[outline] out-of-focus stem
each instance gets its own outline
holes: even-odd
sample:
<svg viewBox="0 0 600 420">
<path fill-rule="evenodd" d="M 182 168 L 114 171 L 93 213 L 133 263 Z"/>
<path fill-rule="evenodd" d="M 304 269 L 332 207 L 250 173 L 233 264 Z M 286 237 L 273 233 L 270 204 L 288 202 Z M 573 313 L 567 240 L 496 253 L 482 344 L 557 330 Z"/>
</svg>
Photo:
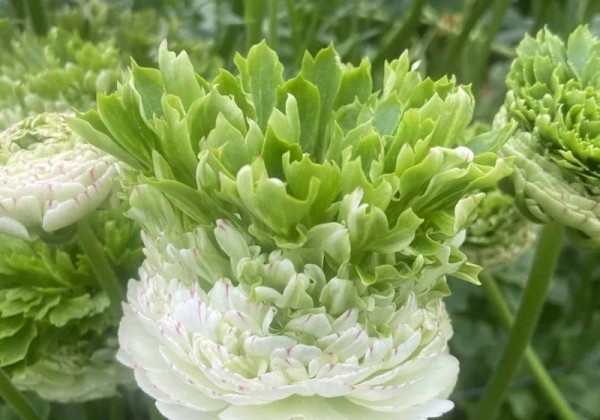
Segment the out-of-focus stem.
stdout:
<svg viewBox="0 0 600 420">
<path fill-rule="evenodd" d="M 91 228 L 87 219 L 83 218 L 79 223 L 78 238 L 83 249 L 90 261 L 92 269 L 100 285 L 107 294 L 109 298 L 112 312 L 115 320 L 120 320 L 122 313 L 121 305 L 124 299 L 124 293 L 120 283 L 116 275 L 112 269 L 108 261 L 101 245 Z"/>
<path fill-rule="evenodd" d="M 46 35 L 49 29 L 49 26 L 45 4 L 44 0 L 28 0 L 28 9 L 32 24 L 34 30 L 37 35 Z"/>
<path fill-rule="evenodd" d="M 261 41 L 263 37 L 262 30 L 262 23 L 265 6 L 265 0 L 244 0 L 244 18 L 246 30 L 247 42 L 247 47 L 248 49 L 253 45 Z"/>
<path fill-rule="evenodd" d="M 15 411 L 23 420 L 41 420 L 41 418 L 33 409 L 29 403 L 15 387 L 4 371 L 0 369 L 0 395 Z"/>
<path fill-rule="evenodd" d="M 506 392 L 518 369 L 524 353 L 530 341 L 539 317 L 561 248 L 564 226 L 552 223 L 544 226 L 538 241 L 535 256 L 526 288 L 514 322 L 509 334 L 508 341 L 501 358 L 489 382 L 485 393 L 476 410 L 475 419 L 495 419 Z"/>
<path fill-rule="evenodd" d="M 576 420 L 577 416 L 557 386 L 545 367 L 532 347 L 528 346 L 525 351 L 525 359 L 538 385 L 545 395 L 548 401 L 552 406 L 556 414 L 563 420 Z M 483 272 L 480 276 L 482 287 L 497 316 L 505 329 L 510 330 L 514 321 L 514 316 L 508 306 L 505 299 L 495 281 L 491 276 Z"/>
</svg>

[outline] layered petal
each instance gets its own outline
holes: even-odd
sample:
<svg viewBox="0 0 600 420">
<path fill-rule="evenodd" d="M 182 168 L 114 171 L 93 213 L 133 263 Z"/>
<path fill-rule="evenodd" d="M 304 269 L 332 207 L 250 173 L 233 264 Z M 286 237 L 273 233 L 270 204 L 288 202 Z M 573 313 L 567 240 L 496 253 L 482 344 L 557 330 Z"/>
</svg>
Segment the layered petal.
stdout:
<svg viewBox="0 0 600 420">
<path fill-rule="evenodd" d="M 600 134 L 599 92 L 600 82 L 600 41 L 590 33 L 586 27 L 579 27 L 570 36 L 566 43 L 546 29 L 539 32 L 535 38 L 526 37 L 517 50 L 517 55 L 507 79 L 509 90 L 505 103 L 505 109 L 497 117 L 498 125 L 512 118 L 519 123 L 518 133 L 503 147 L 503 155 L 514 157 L 515 167 L 512 184 L 509 189 L 515 195 L 517 204 L 528 217 L 537 222 L 547 223 L 551 221 L 563 224 L 583 243 L 594 246 L 598 246 L 600 235 L 600 214 L 596 209 L 599 198 L 599 174 L 600 150 L 597 145 Z"/>
<path fill-rule="evenodd" d="M 25 239 L 34 239 L 45 232 L 54 232 L 69 226 L 110 200 L 116 190 L 115 179 L 117 172 L 116 160 L 98 149 L 86 143 L 68 128 L 67 123 L 68 114 L 47 113 L 31 117 L 13 125 L 0 134 L 0 224 L 1 232 Z"/>
</svg>

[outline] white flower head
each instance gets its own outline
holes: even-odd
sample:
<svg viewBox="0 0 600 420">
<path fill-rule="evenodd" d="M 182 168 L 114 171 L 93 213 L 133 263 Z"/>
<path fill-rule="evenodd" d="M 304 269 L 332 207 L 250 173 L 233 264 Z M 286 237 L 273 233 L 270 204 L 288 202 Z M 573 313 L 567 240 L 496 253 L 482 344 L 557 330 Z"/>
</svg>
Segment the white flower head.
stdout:
<svg viewBox="0 0 600 420">
<path fill-rule="evenodd" d="M 116 159 L 88 144 L 71 130 L 67 124 L 68 114 L 54 113 L 44 113 L 24 120 L 13 125 L 0 134 L 0 232 L 29 240 L 33 239 L 42 232 L 53 232 L 71 225 L 109 200 L 114 196 L 114 178 L 117 173 Z"/>
<path fill-rule="evenodd" d="M 326 279 L 323 270 L 315 264 L 295 264 L 281 252 L 262 253 L 259 247 L 247 244 L 243 235 L 226 222 L 220 221 L 213 235 L 204 228 L 169 238 L 166 234 L 153 241 L 146 236 L 147 259 L 140 270 L 141 281 L 130 281 L 127 304 L 119 333 L 120 347 L 118 359 L 135 370 L 136 380 L 143 390 L 155 398 L 160 411 L 170 419 L 212 418 L 335 419 L 413 419 L 437 417 L 454 406 L 447 398 L 455 384 L 458 372 L 458 361 L 448 353 L 447 342 L 453 332 L 441 299 L 420 300 L 413 292 L 401 303 L 387 293 L 365 295 L 349 280 L 341 278 Z"/>
</svg>

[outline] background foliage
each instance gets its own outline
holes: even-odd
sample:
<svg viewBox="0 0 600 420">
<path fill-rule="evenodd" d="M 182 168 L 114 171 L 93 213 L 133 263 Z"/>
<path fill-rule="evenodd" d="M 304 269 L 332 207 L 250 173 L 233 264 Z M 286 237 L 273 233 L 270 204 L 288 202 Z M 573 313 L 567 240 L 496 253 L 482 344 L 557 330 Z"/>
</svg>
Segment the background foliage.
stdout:
<svg viewBox="0 0 600 420">
<path fill-rule="evenodd" d="M 159 42 L 166 37 L 172 50 L 187 50 L 197 70 L 207 78 L 214 76 L 221 65 L 232 65 L 235 52 L 247 53 L 248 47 L 265 37 L 290 72 L 296 73 L 305 49 L 313 53 L 333 42 L 342 60 L 358 64 L 365 55 L 373 61 L 373 75 L 380 75 L 384 61 L 398 57 L 405 48 L 424 74 L 434 77 L 454 73 L 460 83 L 471 83 L 477 104 L 475 120 L 489 124 L 506 94 L 505 78 L 517 44 L 525 33 L 533 34 L 545 25 L 563 38 L 579 24 L 588 23 L 592 32 L 600 36 L 600 2 L 593 0 L 352 0 L 91 0 L 0 0 L 0 90 L 4 78 L 38 70 L 44 63 L 44 43 L 50 28 L 56 26 L 86 42 L 107 45 L 116 51 L 124 68 L 131 58 L 141 65 L 155 65 Z M 569 402 L 583 419 L 600 418 L 600 339 L 600 268 L 597 251 L 581 250 L 565 240 L 558 268 L 533 343 L 535 348 Z M 457 408 L 444 418 L 461 420 L 469 415 L 480 397 L 505 342 L 506 333 L 490 307 L 481 288 L 465 282 L 450 280 L 453 295 L 446 301 L 452 316 L 455 334 L 451 342 L 453 353 L 462 361 L 459 382 L 453 396 Z M 122 398 L 79 405 L 50 404 L 31 395 L 32 402 L 45 417 L 53 419 L 108 418 L 117 419 L 160 418 L 146 397 L 135 391 L 124 389 Z M 526 367 L 522 367 L 502 408 L 500 419 L 550 419 L 554 417 Z M 515 311 L 518 305 L 532 256 L 527 253 L 510 266 L 492 272 Z M 0 406 L 0 418 L 9 420 L 14 416 L 7 407 Z M 25 42 L 33 47 L 24 50 L 19 47 Z"/>
</svg>

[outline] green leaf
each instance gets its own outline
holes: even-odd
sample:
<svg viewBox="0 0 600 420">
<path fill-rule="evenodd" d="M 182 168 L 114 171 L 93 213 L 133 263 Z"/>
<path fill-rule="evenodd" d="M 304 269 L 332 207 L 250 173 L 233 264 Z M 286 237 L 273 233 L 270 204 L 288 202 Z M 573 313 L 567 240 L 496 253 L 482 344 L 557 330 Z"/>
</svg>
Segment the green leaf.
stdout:
<svg viewBox="0 0 600 420">
<path fill-rule="evenodd" d="M 161 149 L 164 151 L 164 156 L 175 174 L 177 179 L 190 186 L 195 186 L 196 169 L 198 162 L 188 130 L 188 122 L 179 97 L 168 94 L 163 96 L 162 101 L 162 105 L 164 112 L 165 122 L 160 137 L 163 141 Z"/>
<path fill-rule="evenodd" d="M 0 340 L 10 337 L 16 334 L 20 330 L 22 329 L 26 322 L 25 318 L 19 316 L 7 317 L 0 318 Z"/>
<path fill-rule="evenodd" d="M 339 90 L 334 103 L 334 108 L 339 108 L 344 105 L 349 104 L 357 100 L 361 103 L 366 103 L 372 95 L 373 87 L 372 89 L 371 67 L 370 62 L 364 58 L 358 67 L 353 67 L 347 66 L 343 72 Z"/>
<path fill-rule="evenodd" d="M 140 95 L 143 113 L 146 119 L 150 119 L 154 117 L 161 117 L 163 113 L 161 104 L 161 100 L 165 90 L 160 71 L 156 69 L 146 68 L 139 66 L 133 61 L 131 71 L 131 81 L 130 81 Z"/>
<path fill-rule="evenodd" d="M 204 96 L 204 92 L 198 81 L 192 65 L 185 51 L 177 55 L 173 52 L 167 50 L 167 45 L 165 40 L 160 44 L 159 53 L 159 67 L 164 83 L 165 92 L 179 97 L 184 105 L 185 109 L 189 109 L 192 103 L 197 99 Z"/>
<path fill-rule="evenodd" d="M 193 103 L 188 112 L 188 118 L 190 138 L 193 143 L 194 149 L 197 153 L 199 143 L 201 139 L 207 137 L 215 127 L 220 114 L 224 118 L 241 133 L 245 136 L 247 128 L 244 116 L 234 100 L 213 87 L 209 94 Z"/>
<path fill-rule="evenodd" d="M 249 50 L 247 59 L 243 59 L 240 55 L 236 55 L 235 62 L 238 67 L 244 88 L 251 93 L 256 111 L 258 126 L 265 131 L 271 113 L 277 102 L 277 89 L 283 82 L 282 75 L 283 71 L 283 67 L 278 58 L 276 53 L 268 47 L 265 41 L 259 44 L 254 46 Z"/>
<path fill-rule="evenodd" d="M 577 75 L 581 77 L 588 62 L 591 55 L 591 52 L 594 47 L 594 38 L 587 28 L 584 26 L 579 26 L 575 31 L 571 33 L 568 39 L 566 50 L 569 63 Z"/>
<path fill-rule="evenodd" d="M 120 146 L 132 156 L 146 168 L 149 168 L 151 164 L 151 152 L 152 148 L 156 143 L 155 134 L 150 132 L 150 128 L 140 125 L 136 125 L 136 121 L 140 120 L 139 110 L 135 108 L 126 107 L 120 99 L 115 95 L 99 95 L 98 100 L 98 111 L 101 119 Z"/>
<path fill-rule="evenodd" d="M 26 323 L 24 327 L 20 329 L 17 333 L 7 338 L 0 340 L 0 367 L 9 366 L 25 359 L 29 348 L 32 342 L 37 335 L 38 331 L 34 323 L 30 321 Z"/>
<path fill-rule="evenodd" d="M 302 63 L 302 76 L 308 81 L 314 84 L 317 88 L 320 94 L 321 103 L 320 110 L 319 127 L 315 138 L 315 143 L 311 144 L 307 147 L 307 151 L 313 155 L 318 160 L 322 159 L 328 146 L 327 141 L 324 141 L 328 123 L 331 118 L 334 104 L 339 91 L 342 80 L 342 70 L 340 67 L 339 58 L 332 45 L 320 51 L 314 58 L 307 53 L 304 56 Z"/>
<path fill-rule="evenodd" d="M 497 152 L 509 139 L 516 127 L 516 123 L 511 122 L 498 129 L 487 131 L 469 139 L 466 145 L 476 155 L 488 152 Z"/>
<path fill-rule="evenodd" d="M 89 111 L 83 114 L 78 114 L 77 118 L 68 119 L 69 128 L 70 128 L 89 143 L 114 156 L 121 161 L 138 170 L 144 169 L 146 162 L 139 160 L 135 155 L 130 153 L 127 149 L 123 148 L 111 138 L 110 133 L 106 128 L 96 112 L 94 111 Z"/>
<path fill-rule="evenodd" d="M 312 83 L 306 80 L 302 75 L 298 76 L 285 82 L 279 89 L 278 95 L 279 97 L 278 103 L 280 108 L 284 107 L 289 95 L 295 98 L 297 104 L 298 114 L 300 121 L 300 142 L 303 148 L 306 152 L 310 152 L 310 145 L 317 141 L 315 137 L 319 126 L 320 110 L 321 105 L 319 89 Z"/>
<path fill-rule="evenodd" d="M 314 194 L 309 188 L 317 187 L 316 197 L 310 211 L 310 215 L 308 221 L 309 226 L 318 223 L 327 209 L 339 195 L 341 184 L 341 173 L 338 167 L 334 164 L 327 162 L 320 164 L 312 162 L 308 155 L 304 155 L 301 160 L 294 161 L 290 161 L 290 155 L 288 154 L 283 157 L 283 172 L 285 177 L 288 181 L 288 189 L 293 196 L 299 199 L 303 199 Z M 314 178 L 318 183 L 311 182 Z"/>
<path fill-rule="evenodd" d="M 90 315 L 90 314 L 94 313 L 95 306 L 89 294 L 86 294 L 72 298 L 62 299 L 61 304 L 50 311 L 49 320 L 54 326 L 61 327 L 75 319 L 80 319 Z"/>
<path fill-rule="evenodd" d="M 216 87 L 221 95 L 232 97 L 237 105 L 244 115 L 253 120 L 256 120 L 256 111 L 254 106 L 248 99 L 247 95 L 241 87 L 240 80 L 224 69 L 220 69 L 217 77 L 213 80 L 212 85 Z"/>
<path fill-rule="evenodd" d="M 200 210 L 200 204 L 204 202 L 202 195 L 197 190 L 173 180 L 153 180 L 149 179 L 148 183 L 162 192 L 182 211 L 193 220 L 200 224 L 210 224 L 211 220 L 207 219 L 206 214 Z"/>
</svg>

